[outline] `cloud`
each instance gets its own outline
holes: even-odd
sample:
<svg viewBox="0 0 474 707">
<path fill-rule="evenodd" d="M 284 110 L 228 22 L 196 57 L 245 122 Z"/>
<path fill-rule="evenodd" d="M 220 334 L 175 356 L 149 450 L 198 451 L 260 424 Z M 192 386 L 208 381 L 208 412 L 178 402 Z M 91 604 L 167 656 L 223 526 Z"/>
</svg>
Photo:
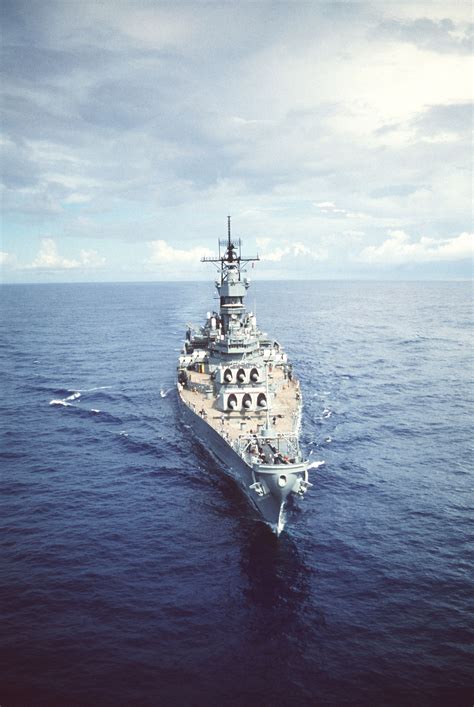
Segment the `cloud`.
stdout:
<svg viewBox="0 0 474 707">
<path fill-rule="evenodd" d="M 196 247 L 186 250 L 175 248 L 163 240 L 149 241 L 150 256 L 146 262 L 148 269 L 154 269 L 161 266 L 166 266 L 172 271 L 174 266 L 181 268 L 194 267 L 199 263 L 202 257 L 210 257 L 215 256 L 215 252 L 205 247 Z M 269 263 L 277 263 L 286 258 L 308 258 L 320 260 L 328 257 L 327 251 L 322 248 L 311 248 L 301 242 L 276 244 L 269 238 L 257 238 L 256 242 L 259 249 L 259 256 L 261 261 Z M 175 274 L 180 274 L 178 269 Z"/>
<path fill-rule="evenodd" d="M 418 241 L 412 241 L 407 233 L 401 230 L 394 230 L 389 232 L 389 238 L 378 246 L 369 246 L 362 250 L 357 259 L 362 262 L 395 264 L 410 263 L 420 263 L 438 261 L 455 261 L 468 259 L 474 256 L 473 240 L 474 234 L 465 232 L 456 237 L 448 239 L 436 239 L 422 236 Z"/>
<path fill-rule="evenodd" d="M 472 50 L 472 23 L 467 24 L 461 23 L 456 24 L 449 18 L 434 20 L 427 17 L 422 17 L 412 20 L 400 20 L 392 19 L 382 22 L 373 34 L 386 40 L 399 41 L 413 44 L 420 49 L 441 53 L 453 53 L 470 54 Z"/>
<path fill-rule="evenodd" d="M 16 256 L 7 252 L 3 251 L 0 251 L 0 267 L 5 267 L 12 266 L 15 264 L 16 260 Z"/>
<path fill-rule="evenodd" d="M 297 258 L 301 257 L 308 258 L 315 260 L 326 260 L 328 256 L 327 250 L 323 248 L 311 248 L 300 242 L 290 243 L 292 244 L 274 245 L 271 248 L 271 238 L 257 239 L 257 244 L 259 244 L 264 248 L 264 252 L 260 254 L 260 260 L 270 262 L 280 262 L 285 258 Z"/>
<path fill-rule="evenodd" d="M 366 218 L 367 215 L 363 213 L 351 211 L 344 208 L 337 207 L 333 202 L 327 201 L 329 202 L 321 202 L 313 204 L 315 205 L 323 215 L 324 214 L 335 217 L 360 218 Z"/>
<path fill-rule="evenodd" d="M 468 230 L 471 217 L 470 160 L 470 58 L 464 49 L 470 22 L 468 3 L 299 2 L 295 3 L 151 3 L 146 0 L 103 0 L 99 3 L 16 0 L 5 4 L 3 43 L 4 137 L 2 169 L 5 251 L 15 252 L 18 234 L 53 233 L 70 243 L 65 255 L 51 250 L 33 259 L 36 245 L 33 235 L 25 235 L 21 251 L 40 268 L 54 267 L 69 270 L 92 266 L 94 255 L 80 253 L 85 240 L 98 239 L 114 254 L 114 264 L 126 262 L 146 278 L 145 247 L 130 249 L 130 242 L 150 242 L 148 268 L 194 266 L 211 242 L 209 234 L 230 211 L 243 234 L 272 234 L 272 243 L 259 245 L 270 269 L 285 257 L 294 269 L 290 276 L 315 269 L 311 254 L 297 251 L 299 243 L 316 255 L 337 263 L 354 262 L 355 252 L 346 248 L 349 230 L 363 232 L 364 243 L 381 248 L 388 228 L 416 234 L 422 225 L 425 238 L 446 237 Z"/>
<path fill-rule="evenodd" d="M 63 200 L 63 204 L 81 204 L 89 202 L 91 200 L 91 196 L 83 194 L 77 193 L 72 193 Z"/>
<path fill-rule="evenodd" d="M 419 135 L 423 136 L 450 135 L 455 139 L 465 138 L 469 140 L 471 136 L 473 109 L 472 101 L 466 101 L 447 104 L 440 104 L 427 106 L 423 112 L 414 119 L 413 124 Z"/>
<path fill-rule="evenodd" d="M 33 270 L 49 270 L 53 271 L 96 268 L 102 266 L 105 262 L 105 258 L 101 257 L 95 250 L 81 250 L 79 258 L 71 259 L 61 256 L 58 252 L 56 242 L 51 238 L 43 238 L 41 241 L 41 247 L 35 259 L 28 265 L 24 266 L 24 269 Z"/>
<path fill-rule="evenodd" d="M 342 235 L 347 239 L 354 242 L 361 242 L 366 235 L 365 231 L 353 230 L 350 229 L 348 230 L 343 231 Z"/>
<path fill-rule="evenodd" d="M 375 140 L 382 145 L 401 146 L 405 145 L 412 146 L 422 143 L 448 143 L 463 142 L 467 145 L 471 140 L 473 107 L 472 102 L 463 101 L 446 104 L 427 105 L 418 113 L 407 121 L 384 125 L 377 129 L 374 134 Z M 401 185 L 401 189 L 405 187 L 413 190 L 416 185 Z"/>
<path fill-rule="evenodd" d="M 207 248 L 198 246 L 187 250 L 177 249 L 171 246 L 165 240 L 156 240 L 148 243 L 151 253 L 149 259 L 145 262 L 150 266 L 175 265 L 182 265 L 195 264 L 199 263 L 202 257 L 212 257 L 215 253 Z"/>
</svg>

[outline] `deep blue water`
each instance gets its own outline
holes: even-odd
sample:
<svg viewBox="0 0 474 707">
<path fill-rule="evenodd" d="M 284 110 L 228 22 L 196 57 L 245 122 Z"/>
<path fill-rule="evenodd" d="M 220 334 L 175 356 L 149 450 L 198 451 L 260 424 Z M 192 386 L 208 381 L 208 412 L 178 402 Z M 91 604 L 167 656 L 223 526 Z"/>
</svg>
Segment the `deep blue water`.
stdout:
<svg viewBox="0 0 474 707">
<path fill-rule="evenodd" d="M 201 322 L 213 303 L 210 283 L 4 286 L 0 290 L 2 317 L 1 356 L 2 379 L 1 566 L 1 706 L 28 705 L 467 705 L 473 704 L 472 479 L 472 290 L 468 283 L 255 283 L 248 302 L 256 300 L 259 325 L 284 343 L 301 380 L 305 404 L 302 441 L 312 460 L 326 462 L 312 471 L 313 487 L 278 540 L 253 514 L 246 501 L 181 424 L 173 388 L 175 365 L 187 321 Z"/>
</svg>

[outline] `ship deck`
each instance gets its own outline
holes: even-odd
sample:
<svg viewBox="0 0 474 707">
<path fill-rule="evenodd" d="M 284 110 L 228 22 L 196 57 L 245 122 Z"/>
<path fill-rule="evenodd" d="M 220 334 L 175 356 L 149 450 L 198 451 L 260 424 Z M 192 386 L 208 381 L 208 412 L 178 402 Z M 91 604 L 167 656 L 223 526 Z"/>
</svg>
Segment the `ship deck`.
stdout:
<svg viewBox="0 0 474 707">
<path fill-rule="evenodd" d="M 205 393 L 205 388 L 212 389 L 213 383 L 209 374 L 192 371 L 188 371 L 188 382 L 186 387 L 179 386 L 179 393 L 184 401 L 198 414 L 202 416 L 216 431 L 233 441 L 243 434 L 258 434 L 259 429 L 266 425 L 267 415 L 267 410 L 251 411 L 222 411 L 217 408 L 217 402 L 213 394 L 209 396 Z M 276 365 L 269 375 L 269 389 L 273 399 L 269 411 L 269 415 L 274 431 L 278 434 L 296 434 L 301 403 L 299 382 L 294 379 L 290 380 L 285 377 L 283 369 Z"/>
</svg>

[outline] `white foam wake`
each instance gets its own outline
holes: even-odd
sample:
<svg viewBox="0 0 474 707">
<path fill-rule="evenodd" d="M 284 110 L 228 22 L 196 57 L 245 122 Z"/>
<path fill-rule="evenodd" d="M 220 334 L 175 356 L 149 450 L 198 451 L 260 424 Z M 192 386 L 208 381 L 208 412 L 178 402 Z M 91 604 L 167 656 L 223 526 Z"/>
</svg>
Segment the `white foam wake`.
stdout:
<svg viewBox="0 0 474 707">
<path fill-rule="evenodd" d="M 100 390 L 109 389 L 114 386 L 98 386 L 92 388 L 69 391 L 67 392 L 71 393 L 66 397 L 62 399 L 55 399 L 50 401 L 49 405 L 71 406 L 72 402 L 80 398 L 82 393 L 92 392 Z M 93 408 L 90 412 L 98 413 L 101 411 Z"/>
<path fill-rule="evenodd" d="M 166 390 L 160 389 L 160 395 L 163 399 L 164 398 L 171 392 L 172 388 L 170 388 Z"/>
<path fill-rule="evenodd" d="M 79 399 L 77 398 L 81 397 L 81 392 L 77 391 L 76 391 L 64 399 L 66 401 Z"/>
<path fill-rule="evenodd" d="M 71 394 L 66 397 L 62 399 L 57 399 L 51 400 L 49 404 L 52 405 L 68 406 L 72 406 L 72 403 L 69 401 L 77 400 L 81 395 L 82 394 L 78 391 L 73 391 Z"/>
<path fill-rule="evenodd" d="M 53 400 L 51 400 L 49 404 L 52 405 L 68 406 L 72 406 L 73 405 L 65 400 L 61 400 L 55 399 Z"/>
<path fill-rule="evenodd" d="M 326 461 L 322 460 L 317 460 L 319 461 L 312 462 L 312 463 L 308 465 L 307 469 L 315 469 L 320 467 L 324 465 Z"/>
<path fill-rule="evenodd" d="M 278 523 L 274 531 L 278 537 L 280 535 L 284 528 L 286 523 L 286 515 L 285 508 L 281 506 L 279 516 Z"/>
</svg>

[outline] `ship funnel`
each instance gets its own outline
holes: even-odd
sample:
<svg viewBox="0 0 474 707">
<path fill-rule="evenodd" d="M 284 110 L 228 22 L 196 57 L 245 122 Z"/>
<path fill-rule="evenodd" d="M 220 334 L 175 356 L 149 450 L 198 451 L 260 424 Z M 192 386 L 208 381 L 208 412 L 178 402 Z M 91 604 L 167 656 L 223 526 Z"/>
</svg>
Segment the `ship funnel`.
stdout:
<svg viewBox="0 0 474 707">
<path fill-rule="evenodd" d="M 237 407 L 237 399 L 235 395 L 233 394 L 231 395 L 230 395 L 228 399 L 227 404 L 228 409 L 233 410 L 235 410 Z"/>
<path fill-rule="evenodd" d="M 237 380 L 242 383 L 245 382 L 245 373 L 244 369 L 239 369 L 238 373 L 237 374 Z"/>
<path fill-rule="evenodd" d="M 227 369 L 224 374 L 224 381 L 228 383 L 232 381 L 232 373 L 230 369 Z"/>
<path fill-rule="evenodd" d="M 250 378 L 252 382 L 257 382 L 259 379 L 259 374 L 257 369 L 255 368 L 253 368 L 250 373 Z"/>
</svg>

